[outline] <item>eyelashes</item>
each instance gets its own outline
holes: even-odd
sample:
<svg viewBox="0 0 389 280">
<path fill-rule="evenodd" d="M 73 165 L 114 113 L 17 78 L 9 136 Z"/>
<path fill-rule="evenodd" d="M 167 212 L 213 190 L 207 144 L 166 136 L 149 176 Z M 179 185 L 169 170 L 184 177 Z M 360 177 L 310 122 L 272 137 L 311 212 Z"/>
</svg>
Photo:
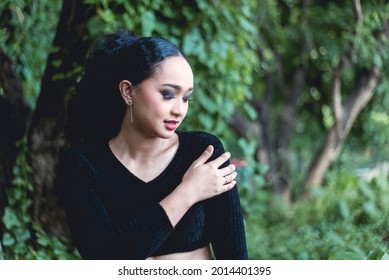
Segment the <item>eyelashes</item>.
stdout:
<svg viewBox="0 0 389 280">
<path fill-rule="evenodd" d="M 176 98 L 176 96 L 174 92 L 170 90 L 163 90 L 159 92 L 161 93 L 161 94 L 165 100 L 171 100 Z M 192 94 L 192 92 L 190 95 L 186 96 L 183 97 L 184 102 L 195 101 L 191 98 Z"/>
<path fill-rule="evenodd" d="M 189 97 L 184 97 L 184 101 L 186 102 L 190 102 L 195 100 L 193 99 L 191 99 L 190 95 Z"/>
</svg>

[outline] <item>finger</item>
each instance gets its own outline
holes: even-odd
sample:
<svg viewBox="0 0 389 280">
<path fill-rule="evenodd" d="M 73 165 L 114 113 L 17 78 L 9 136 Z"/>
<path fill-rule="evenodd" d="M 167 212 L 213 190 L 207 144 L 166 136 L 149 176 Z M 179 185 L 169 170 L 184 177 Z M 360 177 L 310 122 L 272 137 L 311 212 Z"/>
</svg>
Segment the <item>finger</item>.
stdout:
<svg viewBox="0 0 389 280">
<path fill-rule="evenodd" d="M 227 184 L 223 185 L 223 192 L 229 191 L 230 190 L 236 185 L 236 181 L 234 180 L 232 181 Z"/>
<path fill-rule="evenodd" d="M 234 172 L 230 174 L 223 177 L 224 179 L 222 180 L 224 180 L 223 184 L 227 184 L 233 181 L 234 181 L 237 176 L 237 172 Z"/>
<path fill-rule="evenodd" d="M 205 164 L 205 163 L 212 155 L 214 151 L 214 147 L 211 145 L 209 145 L 199 158 L 193 162 L 194 166 L 197 166 Z"/>
<path fill-rule="evenodd" d="M 234 164 L 231 164 L 226 167 L 219 169 L 219 174 L 222 176 L 226 176 L 232 174 L 235 170 L 236 168 Z"/>
<path fill-rule="evenodd" d="M 210 162 L 208 164 L 212 165 L 218 168 L 219 167 L 228 160 L 231 156 L 232 155 L 228 152 L 226 152 L 224 153 L 217 158 Z"/>
</svg>

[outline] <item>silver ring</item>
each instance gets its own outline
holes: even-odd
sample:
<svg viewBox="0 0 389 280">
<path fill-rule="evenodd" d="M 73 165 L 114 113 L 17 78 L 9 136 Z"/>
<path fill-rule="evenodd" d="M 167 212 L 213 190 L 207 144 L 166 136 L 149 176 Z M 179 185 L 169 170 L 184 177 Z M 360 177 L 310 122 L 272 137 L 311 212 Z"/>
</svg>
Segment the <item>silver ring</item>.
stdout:
<svg viewBox="0 0 389 280">
<path fill-rule="evenodd" d="M 226 176 L 224 176 L 225 182 L 226 185 L 228 183 L 227 180 Z"/>
</svg>

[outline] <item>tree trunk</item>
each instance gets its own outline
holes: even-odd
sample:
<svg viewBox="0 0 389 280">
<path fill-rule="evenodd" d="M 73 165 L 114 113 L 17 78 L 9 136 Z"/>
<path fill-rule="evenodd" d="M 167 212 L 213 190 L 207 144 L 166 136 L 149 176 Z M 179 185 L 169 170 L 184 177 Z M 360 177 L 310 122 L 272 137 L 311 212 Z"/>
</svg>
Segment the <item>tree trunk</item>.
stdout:
<svg viewBox="0 0 389 280">
<path fill-rule="evenodd" d="M 373 96 L 381 75 L 381 71 L 375 67 L 364 76 L 360 78 L 360 82 L 350 96 L 343 109 L 339 109 L 339 106 L 337 106 L 336 114 L 337 118 L 333 126 L 326 136 L 324 141 L 309 166 L 307 174 L 303 184 L 303 194 L 307 195 L 310 187 L 318 186 L 321 182 L 326 171 L 337 157 L 342 148 L 343 143 L 358 115 L 370 100 Z"/>
<path fill-rule="evenodd" d="M 269 169 L 267 176 L 268 185 L 270 189 L 282 196 L 288 204 L 291 200 L 291 187 L 289 181 L 289 164 L 290 142 L 295 120 L 297 107 L 297 101 L 302 92 L 306 73 L 304 69 L 298 69 L 295 73 L 293 80 L 293 86 L 290 90 L 279 83 L 279 87 L 283 90 L 284 96 L 284 109 L 280 121 L 278 134 L 274 143 L 272 135 L 270 114 L 274 92 L 274 81 L 272 73 L 266 73 L 266 88 L 264 96 L 262 100 L 256 99 L 252 100 L 251 104 L 257 112 L 259 117 L 259 123 L 254 124 L 236 112 L 230 121 L 231 127 L 237 132 L 239 136 L 248 139 L 253 137 L 263 140 L 258 144 L 257 155 L 257 160 L 268 165 Z"/>
<path fill-rule="evenodd" d="M 291 196 L 290 173 L 290 147 L 291 137 L 295 122 L 297 107 L 298 106 L 297 101 L 303 90 L 306 73 L 304 69 L 297 69 L 293 79 L 293 86 L 291 90 L 287 90 L 284 94 L 284 105 L 280 121 L 279 130 L 277 137 L 276 164 L 276 169 L 278 174 L 277 178 L 278 182 L 275 186 L 279 187 L 274 191 L 283 197 L 285 202 L 290 203 L 292 198 Z"/>
<path fill-rule="evenodd" d="M 34 188 L 33 204 L 35 221 L 48 233 L 58 236 L 68 235 L 68 229 L 64 217 L 64 213 L 58 202 L 53 190 L 58 159 L 60 150 L 65 145 L 64 136 L 65 116 L 67 102 L 76 82 L 76 79 L 90 43 L 84 38 L 89 38 L 86 24 L 91 16 L 95 13 L 93 6 L 85 5 L 84 1 L 70 0 L 64 2 L 54 42 L 55 51 L 49 55 L 47 65 L 42 82 L 41 91 L 37 102 L 37 106 L 33 116 L 28 136 L 30 155 L 30 163 L 33 171 L 32 176 L 32 181 Z"/>
<path fill-rule="evenodd" d="M 267 164 L 269 168 L 268 172 L 266 176 L 267 184 L 270 188 L 274 190 L 279 188 L 277 177 L 276 160 L 274 156 L 275 152 L 275 145 L 273 141 L 271 125 L 271 108 L 273 100 L 274 92 L 274 74 L 267 72 L 265 75 L 265 91 L 264 96 L 262 100 L 254 100 L 251 102 L 253 106 L 257 112 L 259 117 L 259 122 L 262 128 L 260 136 L 261 142 L 257 148 L 257 157 L 260 162 Z"/>
</svg>

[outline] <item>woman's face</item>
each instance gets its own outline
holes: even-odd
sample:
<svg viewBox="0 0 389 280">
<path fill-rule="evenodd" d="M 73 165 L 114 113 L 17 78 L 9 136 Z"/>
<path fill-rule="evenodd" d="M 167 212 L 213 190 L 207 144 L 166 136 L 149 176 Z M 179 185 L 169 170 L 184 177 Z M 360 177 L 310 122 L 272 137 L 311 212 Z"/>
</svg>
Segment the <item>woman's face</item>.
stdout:
<svg viewBox="0 0 389 280">
<path fill-rule="evenodd" d="M 179 126 L 187 114 L 189 100 L 193 90 L 193 73 L 189 64 L 183 57 L 171 57 L 164 60 L 156 70 L 155 74 L 151 77 L 143 81 L 134 88 L 133 97 L 133 124 L 136 129 L 146 135 L 152 137 L 169 138 Z"/>
</svg>

